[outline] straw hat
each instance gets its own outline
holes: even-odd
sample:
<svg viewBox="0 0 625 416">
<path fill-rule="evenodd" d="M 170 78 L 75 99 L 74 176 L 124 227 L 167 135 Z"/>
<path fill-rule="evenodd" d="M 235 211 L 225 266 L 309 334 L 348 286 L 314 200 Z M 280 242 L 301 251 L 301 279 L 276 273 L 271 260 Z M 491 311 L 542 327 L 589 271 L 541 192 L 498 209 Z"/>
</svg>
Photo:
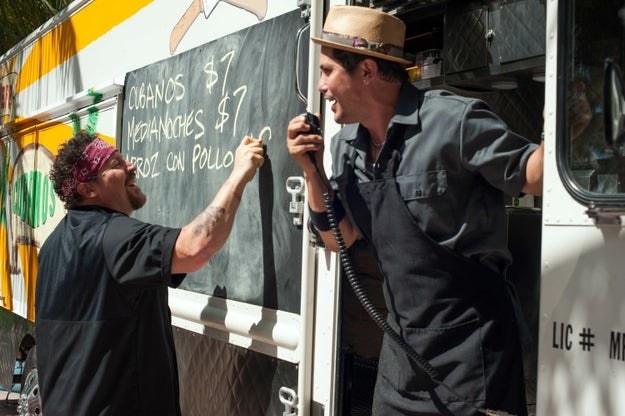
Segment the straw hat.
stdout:
<svg viewBox="0 0 625 416">
<path fill-rule="evenodd" d="M 398 18 L 375 9 L 361 6 L 333 6 L 328 13 L 322 31 L 321 37 L 310 37 L 314 42 L 321 45 L 405 64 L 409 64 L 412 62 L 403 58 L 403 51 L 405 32 L 405 23 Z"/>
</svg>

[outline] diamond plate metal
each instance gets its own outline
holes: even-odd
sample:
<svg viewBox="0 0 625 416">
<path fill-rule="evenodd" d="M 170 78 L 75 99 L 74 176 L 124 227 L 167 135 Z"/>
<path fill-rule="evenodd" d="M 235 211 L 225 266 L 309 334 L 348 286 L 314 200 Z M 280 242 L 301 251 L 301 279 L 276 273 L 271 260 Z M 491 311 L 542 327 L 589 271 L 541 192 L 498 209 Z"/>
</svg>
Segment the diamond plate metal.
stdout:
<svg viewBox="0 0 625 416">
<path fill-rule="evenodd" d="M 500 64 L 544 55 L 545 47 L 545 8 L 543 0 L 517 0 L 509 1 L 491 2 L 490 7 L 481 3 L 454 3 L 450 5 L 445 17 L 444 55 L 445 71 L 448 74 L 491 66 L 491 73 L 497 73 Z"/>
<path fill-rule="evenodd" d="M 496 31 L 496 39 L 499 43 L 500 62 L 504 63 L 510 61 L 542 55 L 545 53 L 545 34 L 546 14 L 544 1 L 538 0 L 526 0 L 524 1 L 504 1 L 499 9 L 500 15 L 500 26 Z"/>
<path fill-rule="evenodd" d="M 182 413 L 186 416 L 201 416 L 214 415 L 218 416 L 271 415 L 281 416 L 285 407 L 280 403 L 278 393 L 280 387 L 285 386 L 297 391 L 297 369 L 296 365 L 199 334 L 174 327 L 174 337 L 178 359 Z"/>
<path fill-rule="evenodd" d="M 486 32 L 487 16 L 487 9 L 483 6 L 470 9 L 454 10 L 453 8 L 446 16 L 443 54 L 444 56 L 444 67 L 446 73 L 451 73 L 485 67 L 487 63 L 487 45 L 484 36 Z"/>
</svg>

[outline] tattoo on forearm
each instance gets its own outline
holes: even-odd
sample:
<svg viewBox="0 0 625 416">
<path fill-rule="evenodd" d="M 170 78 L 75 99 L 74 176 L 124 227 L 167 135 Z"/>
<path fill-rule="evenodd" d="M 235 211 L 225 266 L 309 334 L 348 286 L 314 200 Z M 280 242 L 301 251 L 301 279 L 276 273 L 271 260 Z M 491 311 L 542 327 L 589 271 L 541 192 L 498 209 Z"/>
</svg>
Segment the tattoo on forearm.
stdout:
<svg viewBox="0 0 625 416">
<path fill-rule="evenodd" d="M 205 234 L 209 234 L 224 213 L 226 209 L 219 207 L 213 206 L 209 206 L 196 218 L 194 222 L 193 233 L 196 235 Z"/>
</svg>

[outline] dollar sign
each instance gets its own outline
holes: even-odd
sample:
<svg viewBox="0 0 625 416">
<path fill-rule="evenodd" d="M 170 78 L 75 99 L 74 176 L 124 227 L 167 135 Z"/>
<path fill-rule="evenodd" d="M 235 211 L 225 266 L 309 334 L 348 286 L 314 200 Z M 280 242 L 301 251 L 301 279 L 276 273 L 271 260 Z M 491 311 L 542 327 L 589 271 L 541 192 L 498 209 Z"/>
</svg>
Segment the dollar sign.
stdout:
<svg viewBox="0 0 625 416">
<path fill-rule="evenodd" d="M 209 91 L 209 95 L 210 93 L 212 96 L 212 91 L 213 87 L 218 81 L 219 76 L 217 72 L 213 70 L 213 59 L 211 56 L 211 61 L 206 64 L 204 68 L 204 72 L 208 75 L 206 83 L 206 87 Z"/>
<path fill-rule="evenodd" d="M 220 133 L 223 132 L 223 127 L 229 118 L 229 115 L 226 110 L 227 102 L 228 100 L 229 102 L 230 97 L 226 94 L 227 95 L 223 97 L 218 106 L 218 112 L 221 116 L 221 120 L 216 122 L 215 129 L 219 129 Z"/>
</svg>

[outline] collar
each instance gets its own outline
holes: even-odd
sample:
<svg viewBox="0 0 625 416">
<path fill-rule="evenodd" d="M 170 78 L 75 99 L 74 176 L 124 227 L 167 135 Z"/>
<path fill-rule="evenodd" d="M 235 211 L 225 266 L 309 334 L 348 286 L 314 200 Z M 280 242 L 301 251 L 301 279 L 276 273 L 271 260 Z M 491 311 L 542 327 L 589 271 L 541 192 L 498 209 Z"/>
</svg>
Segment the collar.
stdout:
<svg viewBox="0 0 625 416">
<path fill-rule="evenodd" d="M 108 213 L 113 214 L 117 213 L 125 216 L 129 216 L 127 214 L 114 210 L 110 208 L 98 205 L 89 204 L 87 205 L 79 205 L 72 208 L 68 210 L 68 212 L 75 211 L 80 211 L 84 212 L 93 211 L 100 211 Z"/>
<path fill-rule="evenodd" d="M 417 126 L 419 123 L 419 111 L 423 102 L 424 92 L 419 89 L 409 82 L 404 82 L 401 88 L 394 115 L 391 119 L 387 131 L 393 129 L 397 123 L 408 126 Z M 360 123 L 343 126 L 341 134 L 337 135 L 339 139 L 350 143 L 359 150 L 366 152 L 368 148 L 369 134 L 367 130 Z"/>
<path fill-rule="evenodd" d="M 423 101 L 424 93 L 416 87 L 411 82 L 404 82 L 400 90 L 398 101 L 396 107 L 395 114 L 391 120 L 391 124 L 398 123 L 396 124 L 415 125 L 419 124 L 419 111 Z"/>
</svg>

